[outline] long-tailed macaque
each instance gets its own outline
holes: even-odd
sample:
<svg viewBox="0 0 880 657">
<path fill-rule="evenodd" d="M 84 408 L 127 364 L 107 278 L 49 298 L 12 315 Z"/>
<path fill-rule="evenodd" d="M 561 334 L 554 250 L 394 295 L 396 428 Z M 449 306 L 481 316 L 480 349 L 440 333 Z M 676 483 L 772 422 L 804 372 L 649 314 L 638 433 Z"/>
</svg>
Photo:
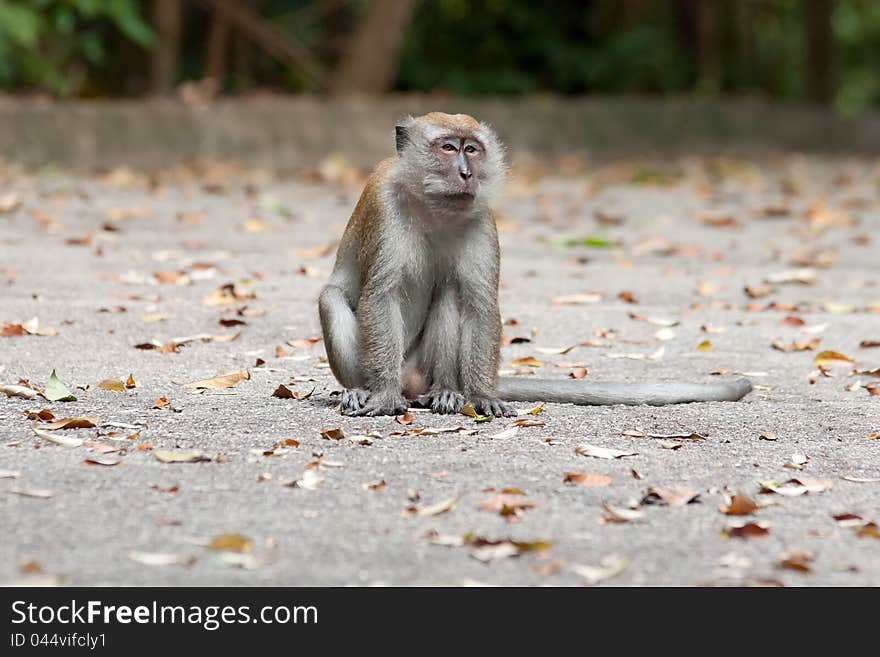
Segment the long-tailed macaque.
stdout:
<svg viewBox="0 0 880 657">
<path fill-rule="evenodd" d="M 510 416 L 517 414 L 508 401 L 545 401 L 587 405 L 636 404 L 658 405 L 700 401 L 737 401 L 753 387 L 746 379 L 707 385 L 672 383 L 640 384 L 608 384 L 498 376 L 501 326 L 498 303 L 499 243 L 490 203 L 503 181 L 505 172 L 504 149 L 492 130 L 469 115 L 434 113 L 408 118 L 396 127 L 396 156 L 382 161 L 370 176 L 342 237 L 333 273 L 320 295 L 319 308 L 324 340 L 331 370 L 343 388 L 340 411 L 347 415 L 392 415 L 405 412 L 411 399 L 438 413 L 457 413 L 467 401 L 483 415 Z"/>
</svg>

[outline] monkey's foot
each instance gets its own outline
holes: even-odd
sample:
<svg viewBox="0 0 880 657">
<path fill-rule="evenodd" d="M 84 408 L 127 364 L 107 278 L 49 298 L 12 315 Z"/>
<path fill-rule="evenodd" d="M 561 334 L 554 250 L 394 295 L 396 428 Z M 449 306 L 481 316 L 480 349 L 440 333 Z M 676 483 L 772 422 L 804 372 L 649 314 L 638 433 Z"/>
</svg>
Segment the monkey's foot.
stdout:
<svg viewBox="0 0 880 657">
<path fill-rule="evenodd" d="M 405 413 L 408 408 L 408 403 L 404 396 L 398 392 L 391 393 L 385 392 L 375 392 L 371 393 L 358 390 L 367 394 L 367 397 L 359 408 L 348 411 L 344 410 L 342 411 L 344 415 L 355 416 L 368 416 L 397 415 Z"/>
<path fill-rule="evenodd" d="M 433 390 L 419 399 L 420 403 L 430 408 L 433 413 L 442 414 L 453 414 L 459 412 L 465 402 L 464 396 L 456 391 L 447 389 L 440 389 L 438 390 Z"/>
<path fill-rule="evenodd" d="M 366 401 L 369 396 L 369 391 L 362 389 L 353 388 L 351 389 L 344 389 L 341 396 L 340 407 L 342 414 L 346 415 L 350 415 L 354 414 L 365 405 Z"/>
<path fill-rule="evenodd" d="M 516 410 L 509 404 L 497 398 L 480 398 L 472 400 L 472 405 L 479 415 L 501 417 L 512 417 L 517 415 Z"/>
</svg>

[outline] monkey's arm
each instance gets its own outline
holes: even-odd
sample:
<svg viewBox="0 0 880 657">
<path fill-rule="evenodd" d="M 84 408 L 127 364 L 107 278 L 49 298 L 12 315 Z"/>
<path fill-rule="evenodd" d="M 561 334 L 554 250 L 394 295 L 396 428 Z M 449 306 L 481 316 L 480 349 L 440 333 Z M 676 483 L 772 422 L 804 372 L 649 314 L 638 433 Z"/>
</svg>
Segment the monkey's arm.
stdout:
<svg viewBox="0 0 880 657">
<path fill-rule="evenodd" d="M 392 239 L 393 230 L 387 224 L 379 227 L 379 239 L 369 239 L 362 234 L 360 247 L 359 267 L 362 273 L 356 314 L 358 341 L 358 349 L 363 378 L 369 395 L 364 405 L 353 414 L 360 415 L 396 415 L 406 411 L 407 403 L 402 393 L 401 371 L 404 357 L 405 330 L 400 301 L 401 264 L 405 260 L 398 251 L 401 247 L 401 240 Z"/>
<path fill-rule="evenodd" d="M 530 379 L 515 377 L 500 377 L 497 388 L 499 398 L 510 401 L 539 401 L 577 404 L 582 405 L 663 405 L 704 401 L 738 401 L 752 390 L 751 382 L 744 378 L 731 381 L 704 385 L 680 383 L 589 383 L 577 380 L 564 380 Z"/>
<path fill-rule="evenodd" d="M 459 375 L 462 392 L 466 400 L 470 401 L 478 412 L 485 415 L 504 416 L 516 415 L 515 409 L 501 401 L 496 392 L 497 372 L 500 354 L 500 342 L 501 326 L 497 296 L 498 284 L 498 246 L 493 219 L 489 217 L 490 224 L 486 232 L 477 236 L 470 242 L 470 253 L 461 259 L 462 265 L 457 271 L 460 300 L 460 330 Z"/>
</svg>

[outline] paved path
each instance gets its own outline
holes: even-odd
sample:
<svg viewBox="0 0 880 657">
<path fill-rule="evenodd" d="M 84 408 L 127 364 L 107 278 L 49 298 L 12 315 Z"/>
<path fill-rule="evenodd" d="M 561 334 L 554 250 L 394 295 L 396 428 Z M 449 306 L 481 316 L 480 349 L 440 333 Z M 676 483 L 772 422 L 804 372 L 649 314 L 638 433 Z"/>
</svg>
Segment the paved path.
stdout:
<svg viewBox="0 0 880 657">
<path fill-rule="evenodd" d="M 880 377 L 849 372 L 880 367 L 880 348 L 859 347 L 861 340 L 880 341 L 877 165 L 793 157 L 766 164 L 686 161 L 653 169 L 622 165 L 559 178 L 531 169 L 514 178 L 500 209 L 503 260 L 501 300 L 506 336 L 532 339 L 503 347 L 504 364 L 531 355 L 543 362 L 539 375 L 561 377 L 583 364 L 592 380 L 712 380 L 713 369 L 750 373 L 757 389 L 741 403 L 707 403 L 661 408 L 547 406 L 535 417 L 545 423 L 510 433 L 507 424 L 417 413 L 407 427 L 390 419 L 347 419 L 334 411 L 336 385 L 322 359 L 322 344 L 285 343 L 319 335 L 315 298 L 333 262 L 320 248 L 338 238 L 358 193 L 357 182 L 271 181 L 255 173 L 213 167 L 199 176 L 179 170 L 151 180 L 121 170 L 103 179 L 1 172 L 0 184 L 0 323 L 19 324 L 35 317 L 58 335 L 0 337 L 0 384 L 24 379 L 43 388 L 53 368 L 79 399 L 73 403 L 0 397 L 0 469 L 20 476 L 0 479 L 0 582 L 58 582 L 72 584 L 346 585 L 351 584 L 578 584 L 598 579 L 621 585 L 758 583 L 880 585 L 880 543 L 870 525 L 841 526 L 832 516 L 845 513 L 880 522 L 880 418 L 880 397 L 857 385 L 880 385 Z M 36 436 L 24 412 L 45 408 L 57 417 L 99 416 L 99 427 L 54 432 L 91 442 L 68 449 Z M 768 296 L 752 299 L 742 289 L 799 266 L 811 284 L 771 284 Z M 194 391 L 181 384 L 247 368 L 251 377 L 228 389 Z M 239 336 L 233 341 L 189 342 L 172 354 L 133 345 L 201 334 Z M 718 510 L 729 494 L 741 492 L 762 507 L 747 517 L 727 516 Z M 760 492 L 760 483 L 800 478 L 814 490 L 802 496 Z M 164 464 L 156 453 L 198 448 L 213 461 Z M 815 374 L 814 356 L 827 348 L 856 361 Z M 638 453 L 611 461 L 576 454 L 581 443 Z M 767 528 L 766 536 L 724 537 L 725 526 L 750 520 Z M 675 503 L 699 493 L 698 502 L 676 506 L 640 503 L 653 486 Z M 414 428 L 462 426 L 477 434 L 399 435 Z M 132 375 L 138 387 L 122 392 L 100 389 L 99 381 Z M 456 498 L 455 508 L 438 515 L 403 515 L 408 506 L 424 510 Z M 204 303 L 221 285 L 234 282 L 238 298 Z M 612 246 L 559 246 L 567 238 L 600 237 Z M 586 478 L 595 487 L 563 482 L 568 470 L 608 476 Z M 302 400 L 271 397 L 279 383 L 312 397 Z M 770 347 L 774 341 L 802 346 L 815 338 L 818 349 L 786 352 Z M 648 434 L 703 434 L 703 440 L 637 437 L 634 429 Z M 584 293 L 587 304 L 559 305 L 554 298 Z M 601 522 L 605 504 L 631 522 Z M 559 355 L 541 352 L 586 341 L 596 342 Z M 344 178 L 351 172 L 330 162 L 324 174 Z M 210 541 L 250 550 L 242 553 L 208 548 Z M 679 321 L 667 330 L 637 317 Z M 491 500 L 504 488 L 518 488 L 526 494 Z M 809 573 L 777 565 L 789 553 L 792 559 Z M 346 438 L 324 439 L 325 428 L 341 428 Z M 46 500 L 13 493 L 52 490 Z M 498 512 L 525 502 L 518 518 Z M 364 433 L 375 434 L 368 446 L 349 439 Z M 550 542 L 549 550 L 529 550 L 535 540 Z M 243 325 L 217 326 L 220 318 L 243 320 Z M 170 406 L 151 409 L 159 396 Z M 104 458 L 118 465 L 86 464 Z"/>
</svg>

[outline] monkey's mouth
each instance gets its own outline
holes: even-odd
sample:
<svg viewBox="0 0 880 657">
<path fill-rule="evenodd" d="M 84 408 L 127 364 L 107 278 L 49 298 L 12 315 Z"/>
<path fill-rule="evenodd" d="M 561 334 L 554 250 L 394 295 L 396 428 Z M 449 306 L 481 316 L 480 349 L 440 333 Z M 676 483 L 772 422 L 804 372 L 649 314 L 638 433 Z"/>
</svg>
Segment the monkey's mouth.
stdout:
<svg viewBox="0 0 880 657">
<path fill-rule="evenodd" d="M 466 202 L 474 200 L 475 196 L 475 193 L 470 191 L 462 191 L 458 192 L 449 192 L 444 195 L 447 199 L 454 201 Z"/>
</svg>

